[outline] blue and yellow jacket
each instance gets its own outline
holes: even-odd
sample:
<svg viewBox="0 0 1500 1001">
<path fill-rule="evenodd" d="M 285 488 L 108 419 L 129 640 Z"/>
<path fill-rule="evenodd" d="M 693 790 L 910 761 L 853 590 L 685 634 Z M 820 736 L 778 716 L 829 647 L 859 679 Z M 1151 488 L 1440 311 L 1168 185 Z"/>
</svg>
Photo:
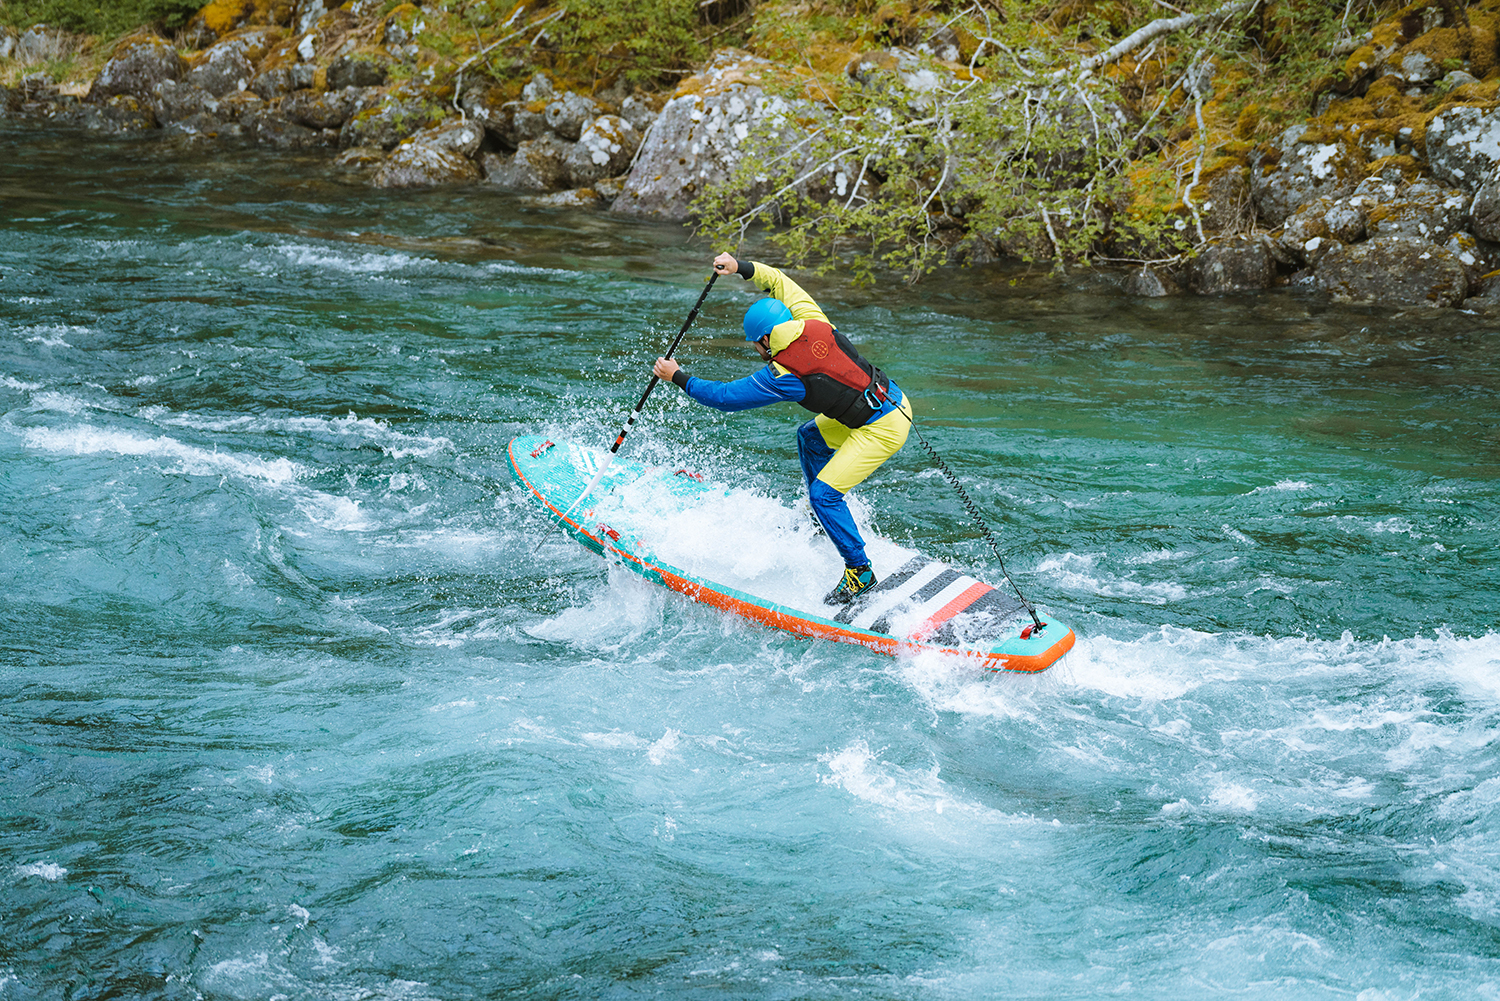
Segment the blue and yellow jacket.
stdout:
<svg viewBox="0 0 1500 1001">
<path fill-rule="evenodd" d="M 801 337 L 808 320 L 832 325 L 812 297 L 778 269 L 767 265 L 747 261 L 739 263 L 739 273 L 784 303 L 791 312 L 793 318 L 773 327 L 768 344 L 773 359 L 762 369 L 748 376 L 727 383 L 687 375 L 679 384 L 695 401 L 725 412 L 741 411 L 780 402 L 804 403 L 808 395 L 808 387 L 801 377 L 775 361 L 775 356 Z M 868 424 L 897 409 L 903 395 L 894 382 L 889 382 L 886 397 L 863 423 Z"/>
</svg>

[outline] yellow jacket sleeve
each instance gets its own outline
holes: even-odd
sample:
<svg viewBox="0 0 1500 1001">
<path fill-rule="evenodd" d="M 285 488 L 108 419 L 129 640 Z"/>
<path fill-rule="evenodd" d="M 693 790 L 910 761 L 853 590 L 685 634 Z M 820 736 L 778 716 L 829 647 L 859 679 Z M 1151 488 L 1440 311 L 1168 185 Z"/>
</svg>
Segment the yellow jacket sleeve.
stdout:
<svg viewBox="0 0 1500 1001">
<path fill-rule="evenodd" d="M 812 319 L 830 322 L 813 298 L 794 281 L 775 267 L 755 262 L 751 280 L 786 305 L 796 320 Z"/>
<path fill-rule="evenodd" d="M 801 335 L 804 320 L 816 320 L 831 323 L 813 298 L 794 281 L 777 268 L 754 261 L 750 280 L 785 304 L 792 313 L 793 319 L 778 325 L 771 331 L 769 348 L 773 356 Z"/>
</svg>

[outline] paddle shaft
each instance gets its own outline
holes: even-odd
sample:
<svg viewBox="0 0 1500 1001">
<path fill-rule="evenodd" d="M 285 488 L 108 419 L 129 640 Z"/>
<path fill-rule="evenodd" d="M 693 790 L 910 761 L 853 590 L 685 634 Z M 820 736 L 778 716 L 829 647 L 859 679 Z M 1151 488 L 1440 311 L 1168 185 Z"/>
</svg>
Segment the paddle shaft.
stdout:
<svg viewBox="0 0 1500 1001">
<path fill-rule="evenodd" d="M 610 449 L 612 454 L 618 451 L 653 390 L 661 380 L 654 373 Z M 714 271 L 706 286 L 684 322 L 679 332 L 663 357 L 667 359 L 671 359 L 686 333 L 693 323 L 718 276 L 718 272 Z"/>
<path fill-rule="evenodd" d="M 660 381 L 654 373 L 598 470 L 584 490 L 564 514 L 564 519 L 588 497 L 603 477 L 643 408 L 649 396 Z M 717 270 L 711 275 L 703 291 L 688 315 L 678 333 L 663 357 L 670 359 L 695 320 L 718 276 Z"/>
</svg>

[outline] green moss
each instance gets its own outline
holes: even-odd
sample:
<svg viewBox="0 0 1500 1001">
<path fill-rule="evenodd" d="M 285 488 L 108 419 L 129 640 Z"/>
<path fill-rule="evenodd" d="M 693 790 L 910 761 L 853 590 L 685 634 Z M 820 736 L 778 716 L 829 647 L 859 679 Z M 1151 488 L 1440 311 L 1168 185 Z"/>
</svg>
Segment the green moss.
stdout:
<svg viewBox="0 0 1500 1001">
<path fill-rule="evenodd" d="M 144 24 L 157 24 L 168 29 L 180 28 L 197 12 L 201 4 L 194 0 L 67 0 L 5 0 L 0 6 L 0 23 L 22 30 L 36 23 L 45 23 L 74 33 L 112 37 L 118 36 Z"/>
</svg>

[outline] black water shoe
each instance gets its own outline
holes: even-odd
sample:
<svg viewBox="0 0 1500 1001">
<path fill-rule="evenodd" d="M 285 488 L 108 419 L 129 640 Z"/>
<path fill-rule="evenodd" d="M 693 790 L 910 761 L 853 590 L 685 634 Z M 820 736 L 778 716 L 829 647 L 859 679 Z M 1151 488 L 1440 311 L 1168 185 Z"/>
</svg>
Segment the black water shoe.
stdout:
<svg viewBox="0 0 1500 1001">
<path fill-rule="evenodd" d="M 825 596 L 824 604 L 849 604 L 861 593 L 874 586 L 877 580 L 870 565 L 866 564 L 860 567 L 846 568 L 840 582 L 836 588 Z"/>
</svg>

